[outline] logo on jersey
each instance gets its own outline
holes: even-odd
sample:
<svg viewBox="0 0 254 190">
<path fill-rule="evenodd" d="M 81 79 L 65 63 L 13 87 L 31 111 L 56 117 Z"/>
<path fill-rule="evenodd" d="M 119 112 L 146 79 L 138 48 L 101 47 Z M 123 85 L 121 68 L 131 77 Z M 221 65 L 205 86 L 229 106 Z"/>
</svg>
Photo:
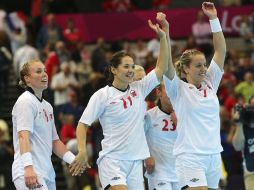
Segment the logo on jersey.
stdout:
<svg viewBox="0 0 254 190">
<path fill-rule="evenodd" d="M 115 180 L 113 181 L 118 180 L 121 178 L 119 177 L 114 177 L 110 180 Z"/>
<path fill-rule="evenodd" d="M 153 127 L 159 127 L 159 125 L 157 124 L 153 124 Z"/>
<path fill-rule="evenodd" d="M 131 96 L 135 98 L 137 95 L 136 91 L 135 90 L 131 90 L 130 92 Z"/>
<path fill-rule="evenodd" d="M 161 182 L 156 185 L 161 186 L 162 186 L 166 184 L 165 182 Z"/>
<path fill-rule="evenodd" d="M 47 123 L 49 121 L 47 113 L 45 109 L 43 109 L 44 116 Z"/>
<path fill-rule="evenodd" d="M 196 182 L 200 180 L 196 178 L 191 179 L 190 181 L 195 183 Z"/>
<path fill-rule="evenodd" d="M 211 90 L 212 89 L 208 84 L 207 87 Z"/>
</svg>

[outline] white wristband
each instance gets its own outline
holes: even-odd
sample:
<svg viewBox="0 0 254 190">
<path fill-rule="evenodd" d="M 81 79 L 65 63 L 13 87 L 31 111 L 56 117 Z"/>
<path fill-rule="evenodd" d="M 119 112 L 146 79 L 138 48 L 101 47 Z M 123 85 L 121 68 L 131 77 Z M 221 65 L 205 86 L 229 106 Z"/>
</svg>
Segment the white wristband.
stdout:
<svg viewBox="0 0 254 190">
<path fill-rule="evenodd" d="M 222 30 L 219 19 L 217 17 L 216 19 L 210 20 L 209 19 L 211 30 L 213 33 L 219 32 L 223 31 Z"/>
<path fill-rule="evenodd" d="M 63 158 L 63 162 L 64 161 L 69 164 L 70 164 L 74 161 L 75 157 L 75 156 L 72 152 L 68 151 L 64 154 Z"/>
<path fill-rule="evenodd" d="M 26 166 L 33 165 L 33 163 L 32 156 L 30 152 L 25 152 L 27 153 L 23 153 L 21 156 L 21 161 L 23 165 L 24 169 Z"/>
</svg>

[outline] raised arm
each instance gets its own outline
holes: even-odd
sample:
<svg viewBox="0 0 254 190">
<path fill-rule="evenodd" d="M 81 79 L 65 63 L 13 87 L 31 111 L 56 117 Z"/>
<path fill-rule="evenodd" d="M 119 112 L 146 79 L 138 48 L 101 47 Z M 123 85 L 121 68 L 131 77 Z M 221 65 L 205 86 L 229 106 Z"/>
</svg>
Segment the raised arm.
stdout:
<svg viewBox="0 0 254 190">
<path fill-rule="evenodd" d="M 157 18 L 156 18 L 158 22 L 161 26 L 163 31 L 165 32 L 167 40 L 168 50 L 168 69 L 166 73 L 164 74 L 171 80 L 172 80 L 174 76 L 175 72 L 175 70 L 172 58 L 171 44 L 169 32 L 169 24 L 167 20 L 166 19 L 166 15 L 163 13 L 159 13 L 161 14 L 157 14 Z"/>
<path fill-rule="evenodd" d="M 168 69 L 168 58 L 169 54 L 167 42 L 167 38 L 165 33 L 159 26 L 159 24 L 154 24 L 150 21 L 152 20 L 148 20 L 148 23 L 151 29 L 154 30 L 160 39 L 160 50 L 156 65 L 155 69 L 154 69 L 158 79 L 160 81 L 162 80 L 162 76 L 165 74 Z M 163 16 L 163 13 L 157 13 L 157 18 Z"/>
<path fill-rule="evenodd" d="M 75 159 L 71 165 L 70 166 L 70 171 L 74 177 L 75 176 L 78 175 L 84 171 L 85 169 L 90 168 L 90 165 L 88 163 L 88 159 L 86 147 L 87 128 L 88 127 L 84 124 L 79 122 L 76 131 L 76 133 L 78 145 L 78 151 L 79 151 Z"/>
<path fill-rule="evenodd" d="M 213 3 L 209 2 L 205 2 L 203 3 L 202 4 L 202 9 L 205 15 L 207 15 L 209 19 L 211 28 L 213 35 L 214 54 L 213 59 L 217 64 L 220 68 L 222 70 L 223 70 L 226 53 L 226 44 L 225 40 L 221 27 L 219 20 L 217 16 L 217 11 Z"/>
</svg>

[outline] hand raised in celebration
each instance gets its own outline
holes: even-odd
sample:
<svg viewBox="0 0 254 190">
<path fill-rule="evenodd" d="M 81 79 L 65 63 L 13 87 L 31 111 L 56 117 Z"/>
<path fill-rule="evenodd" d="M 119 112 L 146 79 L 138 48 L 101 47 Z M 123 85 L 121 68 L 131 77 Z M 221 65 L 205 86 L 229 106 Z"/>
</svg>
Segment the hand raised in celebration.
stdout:
<svg viewBox="0 0 254 190">
<path fill-rule="evenodd" d="M 153 24 L 151 20 L 149 18 L 148 23 L 149 27 L 157 34 L 159 38 L 161 38 L 166 35 L 164 31 L 160 28 L 159 24 Z"/>
<path fill-rule="evenodd" d="M 169 26 L 169 24 L 167 20 L 166 19 L 166 14 L 162 13 L 163 12 L 158 12 L 156 18 L 157 21 L 161 26 L 164 31 L 167 30 L 168 30 Z"/>
<path fill-rule="evenodd" d="M 203 2 L 202 5 L 202 9 L 204 13 L 204 14 L 208 16 L 210 20 L 217 18 L 217 11 L 214 5 L 214 3 L 210 2 Z"/>
</svg>

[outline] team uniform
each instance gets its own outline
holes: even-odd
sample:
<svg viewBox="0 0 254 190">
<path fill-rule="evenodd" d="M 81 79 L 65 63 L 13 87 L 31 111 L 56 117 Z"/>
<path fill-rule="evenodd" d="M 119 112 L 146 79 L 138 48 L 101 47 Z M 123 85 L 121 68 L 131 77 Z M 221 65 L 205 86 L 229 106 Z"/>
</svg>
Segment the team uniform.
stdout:
<svg viewBox="0 0 254 190">
<path fill-rule="evenodd" d="M 124 91 L 119 90 L 112 86 L 107 86 L 97 91 L 91 98 L 80 120 L 80 122 L 90 126 L 98 117 L 103 129 L 104 138 L 102 141 L 102 151 L 100 151 L 97 163 L 99 167 L 99 175 L 103 188 L 106 188 L 114 185 L 123 184 L 128 186 L 128 189 L 137 190 L 144 189 L 143 185 L 142 160 L 150 156 L 148 147 L 144 131 L 144 102 L 145 98 L 159 83 L 155 71 L 152 71 L 141 80 L 130 83 L 128 89 Z"/>
<path fill-rule="evenodd" d="M 167 94 L 170 98 L 172 104 L 178 119 L 177 128 L 178 135 L 174 145 L 173 154 L 177 156 L 176 161 L 176 171 L 178 176 L 180 188 L 188 187 L 207 186 L 210 188 L 218 188 L 218 185 L 221 173 L 220 171 L 221 167 L 221 161 L 220 152 L 223 151 L 220 140 L 220 129 L 219 102 L 216 93 L 223 73 L 213 59 L 207 71 L 205 79 L 201 83 L 200 87 L 198 88 L 191 84 L 187 83 L 182 80 L 175 74 L 173 80 L 170 80 L 164 76 L 164 82 Z"/>
<path fill-rule="evenodd" d="M 172 121 L 171 116 L 162 111 L 158 106 L 157 106 L 147 111 L 145 118 L 145 129 L 147 141 L 149 148 L 151 156 L 155 158 L 155 167 L 154 171 L 149 175 L 146 171 L 145 175 L 148 179 L 148 185 L 150 190 L 156 189 L 157 190 L 178 190 L 177 182 L 177 178 L 175 170 L 175 156 L 173 156 L 173 148 L 177 135 L 176 129 L 176 125 Z"/>
<path fill-rule="evenodd" d="M 59 139 L 55 126 L 52 106 L 48 102 L 43 99 L 39 100 L 34 94 L 32 89 L 28 88 L 18 99 L 14 106 L 12 111 L 13 131 L 13 143 L 15 152 L 13 165 L 12 166 L 12 179 L 15 185 L 18 190 L 26 190 L 30 189 L 26 187 L 24 180 L 24 168 L 21 159 L 20 146 L 18 138 L 18 132 L 25 130 L 30 131 L 30 139 L 31 151 L 33 162 L 33 168 L 38 177 L 39 183 L 43 186 L 35 189 L 42 190 L 56 190 L 55 179 L 55 174 L 53 166 L 51 161 L 52 149 L 53 141 Z"/>
</svg>

